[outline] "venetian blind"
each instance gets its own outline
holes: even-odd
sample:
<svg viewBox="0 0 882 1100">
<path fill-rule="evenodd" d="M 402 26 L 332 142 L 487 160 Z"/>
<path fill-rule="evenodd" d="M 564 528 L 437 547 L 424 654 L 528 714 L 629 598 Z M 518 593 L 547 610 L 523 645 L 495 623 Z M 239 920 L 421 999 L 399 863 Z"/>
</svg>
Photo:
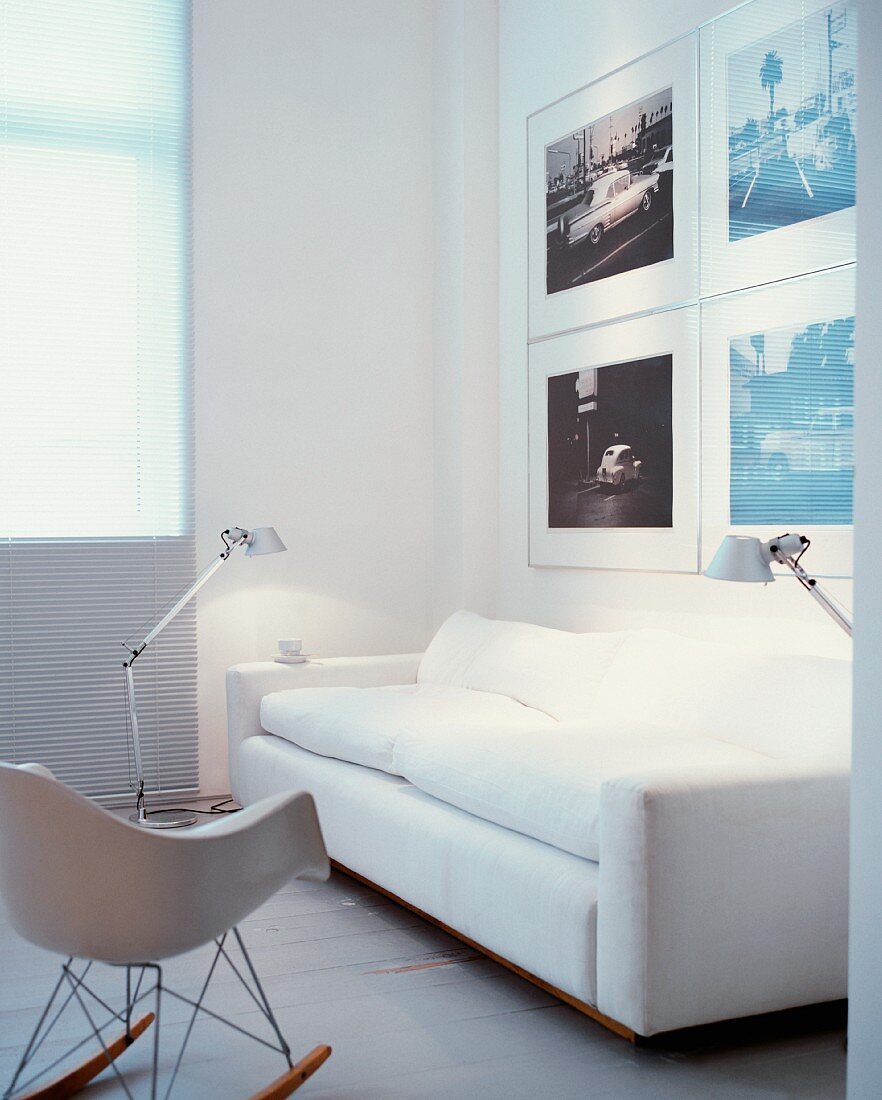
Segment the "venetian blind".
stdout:
<svg viewBox="0 0 882 1100">
<path fill-rule="evenodd" d="M 0 4 L 0 759 L 38 760 L 90 796 L 115 796 L 127 789 L 130 765 L 123 690 L 122 641 L 154 618 L 194 573 L 189 255 L 190 131 L 190 15 L 187 0 L 3 0 Z M 149 790 L 188 790 L 197 787 L 195 615 L 191 606 L 147 650 L 135 668 Z"/>
</svg>

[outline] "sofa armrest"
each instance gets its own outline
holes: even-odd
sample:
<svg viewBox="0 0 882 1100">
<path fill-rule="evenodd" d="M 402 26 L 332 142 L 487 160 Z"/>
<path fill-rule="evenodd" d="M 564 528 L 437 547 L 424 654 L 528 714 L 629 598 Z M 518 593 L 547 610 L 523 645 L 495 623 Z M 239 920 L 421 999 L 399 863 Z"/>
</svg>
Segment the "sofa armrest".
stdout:
<svg viewBox="0 0 882 1100">
<path fill-rule="evenodd" d="M 601 791 L 597 942 L 598 1009 L 643 1035 L 846 996 L 849 786 L 848 770 L 841 761 L 768 761 L 735 769 L 704 766 L 618 778 L 605 783 Z"/>
<path fill-rule="evenodd" d="M 372 687 L 415 683 L 422 654 L 401 654 L 384 656 L 327 658 L 296 665 L 289 665 L 271 661 L 234 665 L 227 670 L 226 681 L 230 781 L 232 793 L 236 797 L 238 782 L 238 748 L 246 738 L 264 733 L 260 723 L 260 704 L 263 697 L 273 692 L 302 688 L 329 687 Z"/>
</svg>

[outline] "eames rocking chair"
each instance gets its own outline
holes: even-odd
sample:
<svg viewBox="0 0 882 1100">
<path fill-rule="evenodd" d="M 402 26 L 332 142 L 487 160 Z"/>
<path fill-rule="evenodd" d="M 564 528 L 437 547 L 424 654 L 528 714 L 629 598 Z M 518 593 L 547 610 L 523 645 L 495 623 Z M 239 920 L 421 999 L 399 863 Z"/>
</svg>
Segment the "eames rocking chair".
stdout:
<svg viewBox="0 0 882 1100">
<path fill-rule="evenodd" d="M 0 763 L 0 890 L 14 929 L 29 942 L 67 957 L 58 980 L 2 1100 L 56 1100 L 73 1095 L 110 1065 L 125 1096 L 134 1096 L 116 1064 L 117 1057 L 154 1023 L 150 1098 L 157 1099 L 159 1060 L 159 1015 L 164 993 L 189 1006 L 183 1040 L 164 1095 L 170 1095 L 195 1021 L 203 1013 L 283 1054 L 288 1067 L 284 1074 L 254 1095 L 253 1100 L 282 1100 L 298 1088 L 331 1054 L 330 1046 L 320 1045 L 295 1064 L 236 925 L 292 878 L 327 879 L 329 865 L 312 798 L 304 792 L 275 796 L 187 833 L 144 830 L 113 815 L 54 779 L 48 770 L 37 765 L 18 767 Z M 208 1010 L 203 1003 L 209 983 L 221 959 L 237 975 L 267 1023 L 272 1042 Z M 161 961 L 213 942 L 216 948 L 195 1001 L 165 986 Z M 90 1035 L 39 1073 L 34 1073 L 35 1055 L 67 1006 L 80 1009 Z M 86 978 L 95 961 L 118 967 L 124 972 L 125 1002 L 116 1009 L 86 984 Z M 43 1086 L 34 1083 L 69 1059 L 92 1038 L 99 1047 L 88 1059 Z M 104 1035 L 112 1025 L 116 1035 Z"/>
</svg>

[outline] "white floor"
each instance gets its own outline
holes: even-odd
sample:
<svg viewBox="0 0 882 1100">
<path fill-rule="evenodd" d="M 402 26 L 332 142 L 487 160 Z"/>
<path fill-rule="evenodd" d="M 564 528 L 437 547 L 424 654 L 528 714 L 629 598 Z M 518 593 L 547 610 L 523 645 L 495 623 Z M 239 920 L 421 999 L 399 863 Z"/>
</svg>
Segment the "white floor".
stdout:
<svg viewBox="0 0 882 1100">
<path fill-rule="evenodd" d="M 812 1034 L 666 1051 L 637 1049 L 403 909 L 341 875 L 324 885 L 292 883 L 240 927 L 296 1057 L 322 1041 L 335 1048 L 330 1061 L 296 1094 L 305 1098 L 376 1100 L 431 1097 L 492 1100 L 647 1097 L 653 1100 L 768 1100 L 795 1097 L 829 1100 L 844 1096 L 845 1060 L 842 1030 L 829 1028 Z M 174 1094 L 182 1100 L 245 1100 L 284 1069 L 281 1057 L 209 1020 L 197 1023 Z M 57 974 L 58 959 L 21 942 L 6 923 L 0 923 L 0 1096 L 5 1089 L 21 1047 Z M 257 1031 L 263 1021 L 231 973 L 218 972 L 206 1003 Z M 167 963 L 166 982 L 195 997 L 209 958 L 207 949 Z M 167 1000 L 163 1007 L 164 1065 L 167 1076 L 185 1026 L 186 1007 Z M 130 1073 L 134 1095 L 144 1095 L 150 1043 L 145 1035 L 118 1063 Z M 95 987 L 108 998 L 121 990 L 121 973 L 105 968 L 95 978 Z M 52 1049 L 58 1054 L 81 1027 L 73 1005 Z M 113 1080 L 95 1083 L 83 1096 L 114 1097 L 123 1094 Z"/>
</svg>

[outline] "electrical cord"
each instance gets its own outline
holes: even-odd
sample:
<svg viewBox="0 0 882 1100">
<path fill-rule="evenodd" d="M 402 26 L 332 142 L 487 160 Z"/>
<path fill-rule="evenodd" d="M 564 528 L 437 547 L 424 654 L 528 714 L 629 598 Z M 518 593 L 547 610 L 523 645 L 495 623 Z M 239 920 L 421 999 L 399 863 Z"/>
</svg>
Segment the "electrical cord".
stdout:
<svg viewBox="0 0 882 1100">
<path fill-rule="evenodd" d="M 236 800 L 229 798 L 213 804 L 208 810 L 203 810 L 190 807 L 163 807 L 154 811 L 148 811 L 146 815 L 148 818 L 156 814 L 170 811 L 192 813 L 207 816 L 214 816 L 237 813 L 241 811 L 242 807 L 238 805 L 230 810 L 221 808 Z"/>
<path fill-rule="evenodd" d="M 805 538 L 804 544 L 802 549 L 799 554 L 795 559 L 794 564 L 798 565 L 801 559 L 806 552 L 809 548 L 811 544 L 811 540 Z"/>
</svg>

